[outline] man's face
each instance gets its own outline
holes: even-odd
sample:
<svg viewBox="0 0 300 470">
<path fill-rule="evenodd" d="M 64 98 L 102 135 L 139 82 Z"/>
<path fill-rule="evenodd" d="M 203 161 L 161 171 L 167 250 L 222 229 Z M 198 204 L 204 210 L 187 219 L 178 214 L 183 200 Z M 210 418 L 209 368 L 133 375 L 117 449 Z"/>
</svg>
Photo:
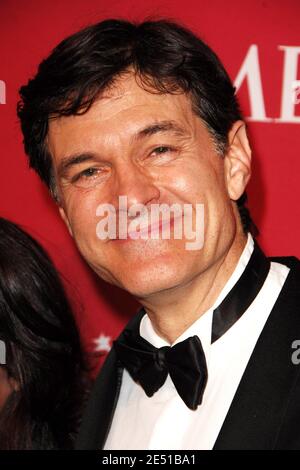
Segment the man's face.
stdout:
<svg viewBox="0 0 300 470">
<path fill-rule="evenodd" d="M 50 121 L 47 143 L 53 159 L 62 214 L 82 255 L 95 272 L 102 278 L 129 291 L 139 299 L 161 291 L 185 285 L 208 268 L 220 258 L 233 239 L 236 221 L 232 202 L 229 198 L 224 171 L 224 160 L 217 153 L 211 136 L 200 118 L 192 111 L 190 99 L 184 94 L 158 94 L 150 93 L 139 87 L 132 74 L 125 76 L 99 98 L 86 114 L 77 116 L 63 117 Z M 96 228 L 100 218 L 96 214 L 97 207 L 104 203 L 113 204 L 118 215 L 119 196 L 127 196 L 128 207 L 139 202 L 150 209 L 151 204 L 190 204 L 194 211 L 197 203 L 204 205 L 204 247 L 198 250 L 186 250 L 186 239 L 153 239 L 101 240 L 97 237 Z"/>
</svg>

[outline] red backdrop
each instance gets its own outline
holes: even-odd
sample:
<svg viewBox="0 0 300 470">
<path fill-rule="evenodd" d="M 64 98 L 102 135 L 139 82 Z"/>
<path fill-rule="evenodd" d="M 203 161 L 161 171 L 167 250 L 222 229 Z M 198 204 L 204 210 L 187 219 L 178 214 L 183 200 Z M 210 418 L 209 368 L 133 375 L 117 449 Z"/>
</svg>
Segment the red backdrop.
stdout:
<svg viewBox="0 0 300 470">
<path fill-rule="evenodd" d="M 28 169 L 22 146 L 22 139 L 15 111 L 18 98 L 17 89 L 35 73 L 37 65 L 61 39 L 84 26 L 109 17 L 118 17 L 141 20 L 148 16 L 162 16 L 180 21 L 197 33 L 217 52 L 238 88 L 238 95 L 248 123 L 253 152 L 253 175 L 248 190 L 250 211 L 261 232 L 259 242 L 268 255 L 299 255 L 299 169 L 300 95 L 297 80 L 300 50 L 300 0 L 247 1 L 233 0 L 226 2 L 219 0 L 146 0 L 142 2 L 126 0 L 104 2 L 96 0 L 0 0 L 0 134 L 1 150 L 0 173 L 0 215 L 19 223 L 38 239 L 49 252 L 59 270 L 67 281 L 68 288 L 74 301 L 76 314 L 87 348 L 91 351 L 96 349 L 105 351 L 138 305 L 125 293 L 98 280 L 82 260 L 58 215 L 57 210 L 37 176 Z M 292 86 L 296 90 L 293 99 Z"/>
</svg>

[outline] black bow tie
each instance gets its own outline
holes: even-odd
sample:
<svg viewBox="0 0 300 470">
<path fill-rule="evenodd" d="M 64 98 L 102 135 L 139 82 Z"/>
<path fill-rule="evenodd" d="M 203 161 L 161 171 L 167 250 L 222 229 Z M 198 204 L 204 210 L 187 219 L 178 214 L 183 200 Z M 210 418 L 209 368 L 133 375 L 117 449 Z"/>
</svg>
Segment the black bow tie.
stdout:
<svg viewBox="0 0 300 470">
<path fill-rule="evenodd" d="M 129 324 L 114 344 L 119 361 L 128 371 L 134 380 L 139 383 L 150 398 L 164 383 L 169 373 L 178 393 L 188 407 L 194 410 L 201 404 L 208 376 L 205 356 L 200 339 L 196 336 L 191 337 L 171 347 L 156 348 L 138 334 L 141 319 L 145 312 L 143 308 Z M 212 343 L 222 336 L 240 317 L 248 308 L 259 292 L 269 272 L 270 262 L 263 254 L 256 242 L 254 242 L 254 249 L 246 268 L 237 282 L 222 302 L 213 312 L 212 333 L 211 339 Z"/>
<path fill-rule="evenodd" d="M 194 409 L 202 402 L 202 397 L 207 380 L 207 369 L 205 356 L 200 339 L 196 336 L 191 337 L 170 347 L 168 346 L 157 348 L 138 335 L 134 337 L 134 332 L 126 330 L 122 338 L 113 343 L 117 354 L 134 380 L 140 383 L 148 397 L 151 397 L 164 383 L 169 373 L 179 395 L 189 408 Z"/>
</svg>

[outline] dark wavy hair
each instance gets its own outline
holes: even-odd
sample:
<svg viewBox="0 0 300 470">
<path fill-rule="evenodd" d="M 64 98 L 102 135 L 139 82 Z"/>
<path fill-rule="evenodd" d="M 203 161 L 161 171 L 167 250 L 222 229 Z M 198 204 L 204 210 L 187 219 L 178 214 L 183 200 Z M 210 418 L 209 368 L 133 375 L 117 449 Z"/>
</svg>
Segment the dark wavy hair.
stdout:
<svg viewBox="0 0 300 470">
<path fill-rule="evenodd" d="M 30 236 L 15 224 L 0 217 L 0 338 L 6 345 L 6 363 L 5 367 L 8 376 L 18 385 L 17 390 L 12 392 L 0 413 L 0 449 L 12 450 L 27 449 L 68 449 L 72 448 L 79 423 L 80 415 L 89 386 L 86 364 L 74 318 L 60 279 L 50 259 L 42 247 Z"/>
<path fill-rule="evenodd" d="M 118 77 L 129 69 L 134 71 L 140 85 L 150 92 L 157 93 L 188 93 L 191 99 L 194 112 L 203 120 L 212 136 L 218 152 L 223 155 L 226 150 L 228 132 L 236 120 L 242 119 L 234 88 L 222 64 L 214 52 L 200 39 L 187 29 L 169 20 L 148 21 L 135 23 L 123 20 L 111 19 L 90 26 L 63 40 L 39 66 L 36 76 L 20 89 L 20 99 L 17 110 L 24 138 L 25 151 L 29 157 L 30 166 L 34 168 L 55 196 L 55 183 L 52 168 L 52 162 L 45 140 L 47 135 L 49 119 L 61 116 L 68 116 L 86 112 L 104 89 L 111 86 Z M 258 233 L 245 204 L 247 197 L 245 192 L 237 203 L 245 232 Z"/>
</svg>

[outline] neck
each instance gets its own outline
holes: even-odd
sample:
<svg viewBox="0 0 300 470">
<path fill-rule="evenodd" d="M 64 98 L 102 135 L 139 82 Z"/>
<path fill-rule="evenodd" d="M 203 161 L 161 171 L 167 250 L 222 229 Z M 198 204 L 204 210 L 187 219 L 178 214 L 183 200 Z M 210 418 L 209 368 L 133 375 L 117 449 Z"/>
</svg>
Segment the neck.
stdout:
<svg viewBox="0 0 300 470">
<path fill-rule="evenodd" d="M 246 245 L 247 237 L 244 233 L 239 231 L 221 256 L 216 260 L 206 269 L 185 284 L 154 294 L 147 298 L 139 299 L 150 319 L 153 327 L 157 334 L 166 340 L 171 344 L 191 325 L 213 305 L 224 286 L 232 274 Z"/>
</svg>

